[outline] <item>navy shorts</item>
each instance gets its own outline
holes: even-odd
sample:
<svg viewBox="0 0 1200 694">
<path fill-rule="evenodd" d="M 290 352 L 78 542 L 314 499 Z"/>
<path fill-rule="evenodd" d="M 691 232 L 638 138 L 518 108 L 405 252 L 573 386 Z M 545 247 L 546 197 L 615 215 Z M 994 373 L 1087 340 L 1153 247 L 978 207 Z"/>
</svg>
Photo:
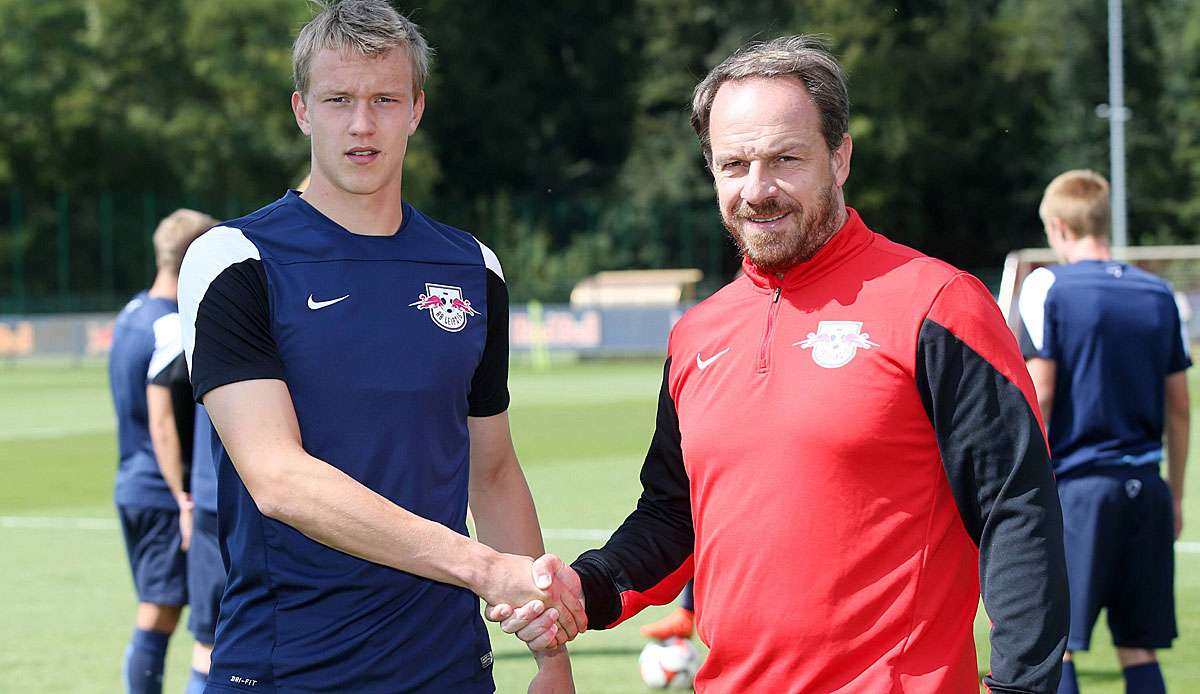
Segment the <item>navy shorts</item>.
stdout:
<svg viewBox="0 0 1200 694">
<path fill-rule="evenodd" d="M 118 514 L 124 538 L 138 602 L 178 606 L 187 604 L 186 556 L 180 549 L 181 541 L 178 511 L 153 508 L 118 506 Z"/>
<path fill-rule="evenodd" d="M 1095 468 L 1077 476 L 1071 476 L 1058 480 L 1058 492 L 1063 510 L 1072 620 L 1066 649 L 1084 651 L 1089 649 L 1091 633 L 1101 608 L 1108 608 L 1108 624 L 1116 647 L 1155 649 L 1168 648 L 1177 635 L 1173 588 L 1174 556 L 1174 519 L 1171 493 L 1154 465 Z"/>
<path fill-rule="evenodd" d="M 210 645 L 215 642 L 215 632 L 221 598 L 225 585 L 226 574 L 219 549 L 216 514 L 196 508 L 193 512 L 193 528 L 191 541 L 187 555 L 187 572 L 190 609 L 188 628 L 198 642 Z"/>
</svg>

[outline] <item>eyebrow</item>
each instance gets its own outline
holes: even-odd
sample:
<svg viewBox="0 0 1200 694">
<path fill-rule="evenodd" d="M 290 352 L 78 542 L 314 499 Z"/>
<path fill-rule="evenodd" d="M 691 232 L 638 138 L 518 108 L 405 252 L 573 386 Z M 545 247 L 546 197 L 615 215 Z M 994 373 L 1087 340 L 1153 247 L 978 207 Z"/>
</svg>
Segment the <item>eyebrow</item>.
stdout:
<svg viewBox="0 0 1200 694">
<path fill-rule="evenodd" d="M 803 140 L 788 140 L 758 152 L 756 157 L 750 156 L 754 148 L 740 145 L 723 150 L 718 148 L 714 148 L 714 158 L 719 159 L 737 158 L 741 159 L 773 157 L 791 151 L 799 150 L 805 152 L 812 148 Z"/>
</svg>

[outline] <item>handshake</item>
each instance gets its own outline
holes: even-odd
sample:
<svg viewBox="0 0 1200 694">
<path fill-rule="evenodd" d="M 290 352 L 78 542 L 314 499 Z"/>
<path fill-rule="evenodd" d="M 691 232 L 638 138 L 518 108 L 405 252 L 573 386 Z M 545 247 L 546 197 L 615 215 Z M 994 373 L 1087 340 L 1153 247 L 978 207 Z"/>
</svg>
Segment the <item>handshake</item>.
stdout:
<svg viewBox="0 0 1200 694">
<path fill-rule="evenodd" d="M 499 623 L 504 632 L 514 634 L 536 653 L 556 649 L 587 629 L 587 618 L 579 575 L 556 555 L 546 554 L 536 560 L 517 555 L 502 554 L 489 571 L 480 590 L 474 591 L 489 604 L 484 616 L 490 621 Z"/>
</svg>

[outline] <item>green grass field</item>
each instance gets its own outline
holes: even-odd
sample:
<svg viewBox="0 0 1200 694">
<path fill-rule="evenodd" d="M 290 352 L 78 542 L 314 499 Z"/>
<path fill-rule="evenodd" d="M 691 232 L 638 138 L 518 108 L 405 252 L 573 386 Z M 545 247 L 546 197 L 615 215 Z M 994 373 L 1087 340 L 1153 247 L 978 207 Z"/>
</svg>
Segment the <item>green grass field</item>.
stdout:
<svg viewBox="0 0 1200 694">
<path fill-rule="evenodd" d="M 130 631 L 135 603 L 110 497 L 116 456 L 112 416 L 102 364 L 0 364 L 0 671 L 0 690 L 25 693 L 118 692 L 121 657 Z M 569 560 L 596 544 L 595 530 L 612 530 L 631 508 L 639 488 L 637 473 L 652 426 L 661 368 L 656 361 L 560 365 L 542 373 L 516 367 L 511 378 L 513 433 L 545 527 L 548 548 Z M 614 631 L 584 634 L 571 647 L 577 687 L 582 694 L 646 691 L 636 673 L 636 657 L 643 644 L 635 628 L 670 609 L 656 607 Z M 1200 692 L 1200 553 L 1180 552 L 1177 556 L 1177 597 L 1181 636 L 1176 648 L 1161 655 L 1171 692 Z M 1093 637 L 1093 651 L 1078 657 L 1081 685 L 1086 692 L 1122 692 L 1122 680 L 1102 622 Z M 498 692 L 523 692 L 534 668 L 522 644 L 493 630 Z M 190 636 L 183 629 L 172 642 L 165 691 L 182 692 L 189 664 Z M 1200 493 L 1193 481 L 1183 541 L 1200 541 Z M 981 668 L 987 669 L 986 618 L 976 620 Z"/>
</svg>

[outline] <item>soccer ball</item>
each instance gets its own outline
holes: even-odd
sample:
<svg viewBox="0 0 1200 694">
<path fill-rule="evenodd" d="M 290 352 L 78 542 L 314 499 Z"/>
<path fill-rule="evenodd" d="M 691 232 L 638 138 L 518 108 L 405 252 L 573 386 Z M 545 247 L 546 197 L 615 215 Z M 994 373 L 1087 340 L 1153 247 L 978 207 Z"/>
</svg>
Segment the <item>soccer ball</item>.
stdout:
<svg viewBox="0 0 1200 694">
<path fill-rule="evenodd" d="M 643 682 L 652 689 L 691 690 L 694 677 L 700 666 L 700 655 L 690 640 L 677 637 L 673 637 L 662 642 L 651 642 L 644 647 L 639 657 L 639 670 Z"/>
</svg>

